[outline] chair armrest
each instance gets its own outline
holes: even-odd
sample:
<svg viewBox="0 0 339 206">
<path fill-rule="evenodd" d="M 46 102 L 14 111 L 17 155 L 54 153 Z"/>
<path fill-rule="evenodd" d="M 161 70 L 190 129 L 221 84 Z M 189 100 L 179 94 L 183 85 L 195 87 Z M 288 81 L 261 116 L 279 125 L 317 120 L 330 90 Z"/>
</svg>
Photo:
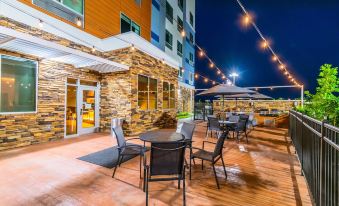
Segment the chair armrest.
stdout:
<svg viewBox="0 0 339 206">
<path fill-rule="evenodd" d="M 125 141 L 128 141 L 136 139 L 140 140 L 140 138 L 138 137 L 133 138 L 125 139 Z"/>
<path fill-rule="evenodd" d="M 208 141 L 204 140 L 206 141 L 203 141 L 203 147 L 201 148 L 205 149 L 204 148 L 205 143 L 216 144 L 216 143 Z"/>
<path fill-rule="evenodd" d="M 190 147 L 193 149 L 202 150 L 201 148 L 194 147 Z"/>
</svg>

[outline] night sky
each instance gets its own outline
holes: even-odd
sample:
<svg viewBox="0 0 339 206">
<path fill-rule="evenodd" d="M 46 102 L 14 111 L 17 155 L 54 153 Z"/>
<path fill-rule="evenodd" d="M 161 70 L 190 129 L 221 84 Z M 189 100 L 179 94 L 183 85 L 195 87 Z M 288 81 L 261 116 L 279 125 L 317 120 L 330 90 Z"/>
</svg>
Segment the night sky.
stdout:
<svg viewBox="0 0 339 206">
<path fill-rule="evenodd" d="M 316 80 L 321 64 L 328 63 L 338 67 L 339 63 L 339 1 L 331 0 L 243 0 L 242 2 L 249 12 L 255 14 L 255 21 L 265 36 L 271 40 L 271 46 L 285 63 L 288 69 L 296 78 L 299 82 L 305 84 L 305 90 L 314 91 L 317 85 Z M 235 83 L 239 86 L 256 86 L 289 85 L 290 83 L 284 75 L 280 72 L 276 63 L 272 62 L 270 53 L 259 48 L 258 44 L 260 39 L 254 28 L 244 29 L 239 25 L 241 10 L 235 0 L 196 0 L 196 41 L 224 72 L 228 76 L 233 70 L 241 74 Z M 295 98 L 300 97 L 300 89 L 276 89 L 272 90 L 260 90 L 258 91 L 276 98 Z M 221 78 L 217 77 L 215 69 L 209 69 L 207 61 L 196 56 L 196 72 L 221 83 Z M 196 81 L 196 88 L 209 88 L 213 84 L 206 84 L 201 79 Z"/>
</svg>

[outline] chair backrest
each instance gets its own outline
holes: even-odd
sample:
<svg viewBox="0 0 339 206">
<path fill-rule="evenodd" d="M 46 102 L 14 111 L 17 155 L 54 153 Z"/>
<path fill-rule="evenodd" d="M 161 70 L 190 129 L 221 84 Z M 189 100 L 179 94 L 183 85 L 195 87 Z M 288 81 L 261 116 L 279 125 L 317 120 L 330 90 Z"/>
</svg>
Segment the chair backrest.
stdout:
<svg viewBox="0 0 339 206">
<path fill-rule="evenodd" d="M 229 117 L 229 121 L 234 122 L 238 122 L 240 118 L 240 117 L 236 115 L 233 115 Z"/>
<path fill-rule="evenodd" d="M 220 128 L 219 120 L 220 119 L 211 117 L 209 118 L 208 119 L 209 129 L 212 130 L 219 130 Z"/>
<path fill-rule="evenodd" d="M 195 124 L 191 124 L 186 122 L 183 122 L 183 125 L 182 125 L 180 133 L 183 135 L 184 135 L 186 141 L 187 140 L 192 140 L 193 135 L 195 127 Z"/>
<path fill-rule="evenodd" d="M 219 137 L 214 150 L 213 155 L 214 157 L 218 157 L 217 156 L 222 154 L 222 150 L 224 145 L 224 142 L 226 138 L 228 135 L 228 131 L 226 131 L 226 134 L 222 135 Z"/>
<path fill-rule="evenodd" d="M 240 120 L 248 120 L 249 119 L 249 115 L 244 114 L 240 114 L 239 116 Z"/>
<path fill-rule="evenodd" d="M 250 113 L 249 115 L 249 119 L 247 120 L 252 121 L 253 121 L 254 117 L 254 113 Z"/>
<path fill-rule="evenodd" d="M 182 175 L 183 173 L 185 150 L 186 146 L 186 142 L 173 142 L 169 143 L 152 143 L 151 147 L 150 162 L 150 175 Z"/>
<path fill-rule="evenodd" d="M 243 119 L 239 120 L 239 121 L 236 126 L 236 131 L 246 131 L 246 127 L 248 119 Z"/>
<path fill-rule="evenodd" d="M 126 145 L 126 141 L 123 133 L 122 126 L 120 125 L 116 125 L 118 126 L 112 126 L 112 131 L 115 135 L 117 142 L 118 146 L 121 147 Z"/>
</svg>

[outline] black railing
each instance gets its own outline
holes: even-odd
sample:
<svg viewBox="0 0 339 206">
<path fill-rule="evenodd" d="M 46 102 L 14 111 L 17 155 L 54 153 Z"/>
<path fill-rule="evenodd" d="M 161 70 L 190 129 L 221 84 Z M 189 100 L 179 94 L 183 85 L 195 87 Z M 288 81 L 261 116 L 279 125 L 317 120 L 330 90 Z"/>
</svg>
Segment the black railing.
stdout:
<svg viewBox="0 0 339 206">
<path fill-rule="evenodd" d="M 289 130 L 290 136 L 295 147 L 301 166 L 302 170 L 308 185 L 311 197 L 315 205 L 324 206 L 339 206 L 339 128 L 318 120 L 312 118 L 297 112 L 291 110 L 290 115 Z"/>
</svg>

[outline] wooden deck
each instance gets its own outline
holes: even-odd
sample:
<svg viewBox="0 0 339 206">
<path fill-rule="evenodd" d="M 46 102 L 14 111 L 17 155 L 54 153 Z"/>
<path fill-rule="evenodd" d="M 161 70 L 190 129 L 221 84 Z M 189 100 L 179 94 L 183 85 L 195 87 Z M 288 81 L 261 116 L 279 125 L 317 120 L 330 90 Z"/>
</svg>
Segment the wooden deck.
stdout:
<svg viewBox="0 0 339 206">
<path fill-rule="evenodd" d="M 139 158 L 135 158 L 123 164 L 117 171 L 115 180 L 111 178 L 112 170 L 78 160 L 77 158 L 112 146 L 116 142 L 107 134 L 92 134 L 77 138 L 27 147 L 3 152 L 0 153 L 0 205 L 134 205 L 145 205 L 145 195 L 142 191 L 142 181 L 140 181 L 138 168 Z M 300 168 L 294 153 L 294 149 L 289 143 L 289 139 L 286 135 L 287 130 L 281 129 L 258 128 L 250 132 L 248 145 L 243 140 L 237 145 L 234 140 L 228 140 L 225 144 L 224 157 L 227 169 L 228 179 L 224 179 L 221 163 L 216 167 L 222 189 L 217 190 L 211 167 L 206 162 L 204 171 L 201 170 L 200 161 L 196 161 L 197 165 L 193 169 L 193 180 L 187 180 L 187 205 L 256 205 L 260 206 L 279 205 L 311 205 L 306 184 L 300 173 Z M 150 183 L 150 205 L 182 205 L 182 192 L 176 189 L 176 182 L 163 182 L 159 183 Z M 201 147 L 201 143 L 205 136 L 205 123 L 198 123 L 194 137 L 196 147 Z"/>
</svg>

